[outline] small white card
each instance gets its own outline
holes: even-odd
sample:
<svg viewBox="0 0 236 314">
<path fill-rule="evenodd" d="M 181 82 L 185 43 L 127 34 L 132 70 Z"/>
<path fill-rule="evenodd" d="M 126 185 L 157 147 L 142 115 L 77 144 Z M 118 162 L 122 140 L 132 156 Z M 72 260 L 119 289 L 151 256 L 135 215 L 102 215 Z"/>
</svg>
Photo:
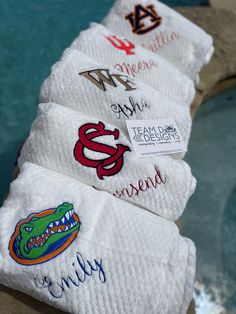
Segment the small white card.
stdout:
<svg viewBox="0 0 236 314">
<path fill-rule="evenodd" d="M 173 154 L 183 152 L 187 150 L 186 146 L 182 139 L 181 135 L 175 122 L 174 119 L 170 118 L 170 119 L 143 120 L 125 120 L 131 141 L 136 154 L 138 157 L 142 157 L 158 155 Z"/>
</svg>

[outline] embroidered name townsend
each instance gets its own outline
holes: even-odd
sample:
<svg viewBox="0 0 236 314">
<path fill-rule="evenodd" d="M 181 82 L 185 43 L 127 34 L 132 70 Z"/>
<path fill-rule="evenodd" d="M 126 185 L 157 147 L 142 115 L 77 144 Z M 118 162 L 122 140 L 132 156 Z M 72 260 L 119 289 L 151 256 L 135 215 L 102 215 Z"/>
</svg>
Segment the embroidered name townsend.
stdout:
<svg viewBox="0 0 236 314">
<path fill-rule="evenodd" d="M 140 179 L 136 184 L 132 183 L 129 184 L 129 186 L 124 188 L 120 191 L 116 190 L 113 194 L 114 196 L 118 198 L 127 197 L 131 198 L 135 196 L 137 196 L 141 193 L 145 192 L 150 189 L 156 189 L 158 186 L 166 183 L 166 177 L 161 174 L 159 169 L 155 166 L 154 165 L 155 171 L 155 173 L 153 178 L 149 177 L 149 176 L 145 179 Z"/>
</svg>

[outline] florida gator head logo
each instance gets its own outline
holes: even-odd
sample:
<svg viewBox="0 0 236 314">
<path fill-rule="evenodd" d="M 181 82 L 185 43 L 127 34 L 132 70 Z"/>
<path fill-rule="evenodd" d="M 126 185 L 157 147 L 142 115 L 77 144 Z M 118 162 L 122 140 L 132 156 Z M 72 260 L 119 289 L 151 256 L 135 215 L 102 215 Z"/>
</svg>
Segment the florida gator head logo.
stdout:
<svg viewBox="0 0 236 314">
<path fill-rule="evenodd" d="M 16 225 L 15 230 L 10 240 L 9 247 L 9 251 L 12 258 L 17 262 L 24 265 L 36 265 L 47 261 L 55 257 L 66 249 L 72 242 L 75 238 L 80 228 L 81 224 L 79 218 L 73 209 L 73 205 L 68 203 L 64 203 L 54 209 L 48 209 L 28 216 L 27 218 L 20 221 Z"/>
<path fill-rule="evenodd" d="M 123 165 L 123 156 L 126 151 L 130 151 L 129 147 L 122 144 L 116 144 L 116 148 L 112 146 L 97 142 L 92 140 L 98 137 L 109 135 L 113 136 L 115 141 L 119 139 L 119 130 L 114 128 L 114 131 L 106 130 L 105 126 L 102 122 L 96 123 L 88 123 L 81 126 L 78 133 L 79 139 L 76 144 L 74 150 L 74 156 L 77 161 L 83 165 L 89 167 L 96 168 L 97 175 L 99 179 L 103 180 L 105 176 L 112 176 L 118 173 L 122 169 Z M 109 157 L 100 159 L 91 159 L 85 155 L 85 149 L 91 150 L 95 152 L 104 153 L 110 156 Z"/>
<path fill-rule="evenodd" d="M 136 5 L 133 12 L 130 13 L 125 16 L 125 19 L 128 20 L 131 25 L 133 34 L 142 35 L 152 30 L 157 27 L 161 24 L 162 17 L 159 16 L 154 7 L 154 5 L 148 5 L 144 6 L 140 5 Z"/>
</svg>

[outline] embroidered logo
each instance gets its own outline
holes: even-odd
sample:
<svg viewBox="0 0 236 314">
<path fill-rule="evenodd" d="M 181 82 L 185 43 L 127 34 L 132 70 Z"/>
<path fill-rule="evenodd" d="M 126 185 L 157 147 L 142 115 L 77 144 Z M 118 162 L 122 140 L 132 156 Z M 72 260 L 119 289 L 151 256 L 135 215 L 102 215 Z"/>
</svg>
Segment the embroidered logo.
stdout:
<svg viewBox="0 0 236 314">
<path fill-rule="evenodd" d="M 135 11 L 130 13 L 125 16 L 125 19 L 128 20 L 132 27 L 132 31 L 134 34 L 141 35 L 146 33 L 152 30 L 160 25 L 162 19 L 163 18 L 159 16 L 154 7 L 154 5 L 141 6 L 140 4 L 135 6 L 134 10 Z"/>
<path fill-rule="evenodd" d="M 74 151 L 74 156 L 77 161 L 81 164 L 88 167 L 96 168 L 97 175 L 99 179 L 103 180 L 105 176 L 112 176 L 118 173 L 122 169 L 123 165 L 123 156 L 126 151 L 130 151 L 130 147 L 120 144 L 116 144 L 116 148 L 112 146 L 94 141 L 93 140 L 98 137 L 102 137 L 108 135 L 112 135 L 115 141 L 119 139 L 119 130 L 114 128 L 114 131 L 106 130 L 105 126 L 102 122 L 96 123 L 87 123 L 80 127 L 78 132 L 79 138 L 75 146 Z M 85 149 L 87 149 L 95 152 L 102 153 L 109 155 L 109 157 L 100 159 L 92 159 L 85 154 Z"/>
<path fill-rule="evenodd" d="M 81 225 L 79 218 L 75 212 L 74 213 L 73 205 L 68 203 L 64 203 L 53 209 L 49 209 L 29 215 L 27 218 L 20 221 L 16 225 L 15 230 L 10 240 L 9 247 L 10 256 L 18 263 L 24 265 L 34 265 L 43 263 L 55 257 L 65 250 L 73 241 L 78 233 Z"/>
<path fill-rule="evenodd" d="M 127 54 L 125 55 L 132 55 L 136 53 L 132 50 L 136 47 L 135 46 L 133 43 L 126 39 L 121 39 L 114 35 L 109 35 L 111 36 L 105 36 L 106 39 L 116 48 L 122 50 Z"/>
<path fill-rule="evenodd" d="M 121 74 L 111 74 L 109 70 L 110 69 L 96 69 L 92 70 L 86 71 L 79 73 L 79 75 L 85 78 L 95 85 L 97 88 L 103 91 L 106 91 L 106 87 L 105 83 L 111 86 L 116 88 L 118 86 L 117 82 L 123 86 L 125 87 L 125 91 L 129 91 L 134 90 L 136 89 L 135 85 L 128 77 L 128 76 Z"/>
</svg>

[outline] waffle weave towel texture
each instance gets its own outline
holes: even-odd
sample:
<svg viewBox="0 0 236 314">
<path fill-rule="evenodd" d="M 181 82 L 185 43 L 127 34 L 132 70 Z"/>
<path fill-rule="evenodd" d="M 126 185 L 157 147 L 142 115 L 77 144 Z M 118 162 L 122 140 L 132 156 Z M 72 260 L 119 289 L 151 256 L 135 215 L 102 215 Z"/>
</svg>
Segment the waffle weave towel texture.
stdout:
<svg viewBox="0 0 236 314">
<path fill-rule="evenodd" d="M 168 97 L 181 105 L 186 105 L 190 106 L 195 95 L 195 91 L 193 81 L 186 76 L 170 63 L 158 55 L 136 44 L 131 43 L 127 37 L 119 37 L 114 30 L 112 31 L 99 24 L 92 23 L 90 27 L 86 30 L 81 32 L 79 36 L 74 41 L 71 46 L 98 62 L 104 64 L 106 64 L 112 68 L 134 77 L 156 89 Z M 127 47 L 132 47 L 132 49 L 127 51 Z"/>
<path fill-rule="evenodd" d="M 9 196 L 0 210 L 4 226 L 0 231 L 0 283 L 26 293 L 51 305 L 70 313 L 86 314 L 91 313 L 103 314 L 124 313 L 186 313 L 188 305 L 192 297 L 195 271 L 195 247 L 191 240 L 181 237 L 175 224 L 113 197 L 105 192 L 100 192 L 78 181 L 35 165 L 26 163 L 22 168 L 20 176 L 11 184 Z M 62 252 L 58 252 L 58 244 L 64 245 Z"/>
<path fill-rule="evenodd" d="M 188 106 L 181 106 L 158 91 L 143 83 L 135 79 L 121 73 L 104 65 L 98 63 L 74 49 L 67 49 L 60 60 L 53 66 L 50 76 L 46 79 L 42 86 L 40 93 L 40 101 L 43 103 L 54 102 L 106 121 L 126 133 L 128 131 L 124 120 L 133 119 L 144 119 L 142 120 L 173 118 L 176 122 L 181 135 L 187 147 L 191 129 L 192 122 Z"/>
<path fill-rule="evenodd" d="M 159 56 L 167 60 L 173 65 L 188 76 L 193 80 L 197 80 L 198 75 L 203 65 L 208 63 L 214 51 L 212 37 L 199 27 L 184 17 L 174 10 L 159 1 L 151 0 L 117 0 L 104 20 L 103 23 L 110 31 L 118 34 L 145 48 Z"/>
<path fill-rule="evenodd" d="M 174 159 L 168 155 L 160 156 L 137 158 L 132 148 L 128 137 L 118 129 L 107 123 L 68 108 L 52 103 L 39 105 L 38 116 L 32 126 L 30 135 L 23 147 L 19 160 L 20 167 L 27 161 L 69 175 L 101 190 L 107 191 L 115 196 L 145 208 L 161 216 L 174 221 L 178 219 L 182 213 L 189 198 L 195 189 L 196 181 L 192 174 L 189 166 L 182 160 Z"/>
</svg>

